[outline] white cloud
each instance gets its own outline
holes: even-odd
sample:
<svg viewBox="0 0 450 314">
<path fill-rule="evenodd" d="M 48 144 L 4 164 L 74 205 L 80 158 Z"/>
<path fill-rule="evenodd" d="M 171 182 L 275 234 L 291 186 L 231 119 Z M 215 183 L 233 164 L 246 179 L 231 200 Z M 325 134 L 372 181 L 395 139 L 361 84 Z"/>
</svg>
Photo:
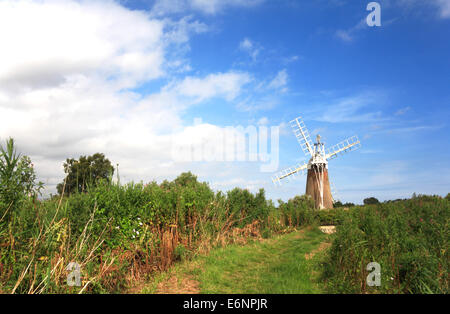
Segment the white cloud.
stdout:
<svg viewBox="0 0 450 314">
<path fill-rule="evenodd" d="M 160 21 L 152 20 L 143 12 L 127 10 L 111 1 L 91 1 L 87 2 L 63 1 L 1 1 L 0 6 L 0 35 L 3 44 L 0 50 L 0 85 L 12 88 L 37 88 L 62 84 L 70 77 L 78 75 L 90 76 L 95 75 L 108 76 L 117 87 L 127 87 L 135 85 L 139 81 L 157 78 L 163 74 L 164 48 L 162 40 L 164 24 Z"/>
<path fill-rule="evenodd" d="M 351 42 L 355 39 L 357 32 L 367 27 L 366 20 L 364 19 L 359 21 L 356 25 L 346 30 L 344 30 L 340 29 L 335 32 L 336 37 L 346 42 Z"/>
<path fill-rule="evenodd" d="M 249 50 L 253 48 L 253 43 L 247 38 L 245 38 L 245 39 L 241 41 L 239 47 L 244 50 Z"/>
<path fill-rule="evenodd" d="M 286 84 L 287 86 L 288 76 L 286 69 L 282 69 L 284 70 L 279 71 L 274 79 L 270 82 L 268 86 L 269 88 L 280 89 L 282 92 L 286 92 L 287 91 Z"/>
<path fill-rule="evenodd" d="M 269 121 L 267 117 L 263 117 L 259 119 L 257 123 L 259 125 L 268 125 Z"/>
<path fill-rule="evenodd" d="M 450 18 L 450 0 L 435 0 L 437 7 L 438 5 L 440 16 L 443 18 Z"/>
<path fill-rule="evenodd" d="M 417 126 L 400 127 L 396 128 L 388 128 L 378 131 L 373 132 L 372 134 L 383 134 L 404 133 L 409 133 L 425 131 L 431 131 L 440 129 L 446 126 L 442 125 L 435 125 L 431 126 L 427 125 L 419 125 Z"/>
<path fill-rule="evenodd" d="M 350 31 L 342 30 L 337 30 L 336 32 L 336 36 L 342 40 L 347 42 L 351 42 L 353 39 L 353 38 Z"/>
<path fill-rule="evenodd" d="M 315 120 L 334 123 L 349 122 L 359 122 L 378 121 L 384 119 L 380 111 L 373 111 L 361 110 L 365 108 L 374 108 L 374 106 L 378 105 L 382 97 L 377 93 L 366 92 L 351 96 L 342 98 L 336 100 L 332 100 L 332 104 L 319 110 L 325 111 Z"/>
<path fill-rule="evenodd" d="M 246 52 L 250 56 L 253 61 L 256 61 L 257 58 L 260 53 L 261 49 L 262 49 L 260 45 L 254 42 L 247 38 L 245 38 L 240 42 L 239 47 L 239 49 Z"/>
<path fill-rule="evenodd" d="M 30 156 L 35 163 L 39 178 L 47 183 L 48 191 L 53 191 L 64 175 L 61 163 L 67 158 L 102 152 L 114 163 L 119 163 L 121 180 L 149 180 L 174 177 L 190 165 L 171 163 L 172 133 L 185 130 L 181 117 L 184 109 L 197 103 L 219 97 L 230 101 L 238 97 L 244 85 L 252 79 L 248 73 L 236 72 L 213 73 L 202 77 L 191 76 L 173 81 L 158 92 L 145 96 L 126 90 L 163 77 L 170 77 L 170 72 L 187 67 L 183 57 L 190 34 L 205 31 L 203 24 L 184 18 L 177 22 L 166 19 L 158 20 L 143 12 L 129 10 L 112 1 L 4 1 L 0 2 L 0 35 L 2 42 L 0 53 L 0 141 L 12 135 L 16 140 L 19 151 Z"/>
<path fill-rule="evenodd" d="M 283 64 L 287 64 L 298 61 L 300 58 L 299 56 L 295 55 L 288 57 L 284 57 L 282 60 Z"/>
<path fill-rule="evenodd" d="M 157 0 L 154 5 L 152 10 L 154 14 L 161 15 L 184 12 L 191 10 L 192 11 L 197 11 L 202 13 L 207 14 L 213 15 L 221 12 L 225 9 L 231 7 L 252 7 L 257 5 L 263 2 L 265 0 Z"/>
<path fill-rule="evenodd" d="M 396 111 L 394 115 L 398 116 L 403 115 L 412 109 L 410 108 L 412 107 L 408 106 L 403 108 L 402 108 Z"/>
<path fill-rule="evenodd" d="M 231 101 L 241 92 L 241 87 L 250 82 L 251 81 L 250 74 L 243 72 L 229 72 L 227 73 L 219 73 L 211 74 L 203 78 L 191 77 L 187 77 L 173 89 L 183 96 L 194 98 L 196 102 L 200 102 L 206 99 L 219 96 Z"/>
<path fill-rule="evenodd" d="M 450 18 L 450 0 L 431 0 L 427 1 L 419 0 L 383 0 L 381 5 L 388 8 L 396 5 L 407 10 L 414 10 L 422 12 L 423 8 L 432 8 L 433 10 L 437 9 L 437 16 L 443 19 Z"/>
<path fill-rule="evenodd" d="M 280 99 L 274 95 L 266 94 L 261 95 L 255 94 L 257 95 L 248 96 L 243 99 L 238 101 L 236 105 L 236 108 L 241 111 L 253 112 L 253 113 L 258 111 L 263 110 L 263 111 L 272 109 L 280 104 Z"/>
<path fill-rule="evenodd" d="M 171 43 L 183 44 L 188 42 L 189 38 L 192 33 L 197 34 L 207 32 L 209 29 L 207 25 L 201 22 L 194 20 L 192 16 L 186 16 L 177 21 L 174 21 L 170 19 L 166 18 L 164 20 L 165 24 L 168 29 L 165 34 L 166 39 Z"/>
<path fill-rule="evenodd" d="M 241 111 L 253 112 L 270 110 L 279 105 L 281 101 L 281 97 L 288 91 L 288 81 L 289 77 L 285 68 L 279 72 L 270 80 L 257 81 L 253 80 L 254 83 L 247 89 L 251 91 L 248 96 L 237 99 L 237 103 L 236 108 Z"/>
<path fill-rule="evenodd" d="M 79 84 L 73 87 L 69 84 L 53 88 L 48 88 L 25 93 L 19 97 L 11 98 L 8 106 L 0 104 L 0 137 L 14 136 L 19 144 L 20 150 L 30 155 L 35 160 L 40 176 L 48 179 L 47 183 L 51 185 L 63 176 L 61 165 L 65 158 L 98 152 L 102 152 L 114 162 L 119 162 L 121 166 L 121 174 L 125 179 L 146 180 L 178 174 L 190 165 L 178 164 L 168 169 L 160 166 L 173 159 L 171 152 L 173 141 L 172 133 L 187 135 L 185 139 L 194 140 L 201 139 L 205 132 L 214 138 L 216 126 L 211 126 L 214 130 L 206 130 L 197 125 L 193 127 L 193 133 L 185 133 L 186 129 L 181 120 L 182 111 L 190 106 L 216 97 L 220 97 L 231 100 L 239 94 L 240 84 L 244 84 L 246 75 L 242 75 L 244 79 L 235 73 L 210 74 L 204 78 L 188 78 L 176 84 L 168 86 L 159 92 L 142 98 L 132 93 L 119 93 L 97 82 L 86 80 L 86 84 Z"/>
</svg>

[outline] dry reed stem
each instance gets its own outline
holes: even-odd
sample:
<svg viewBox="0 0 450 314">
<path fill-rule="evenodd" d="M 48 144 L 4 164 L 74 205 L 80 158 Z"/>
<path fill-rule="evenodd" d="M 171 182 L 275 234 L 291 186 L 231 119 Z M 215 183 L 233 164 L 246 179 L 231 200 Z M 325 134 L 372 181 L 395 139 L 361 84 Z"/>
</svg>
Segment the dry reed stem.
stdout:
<svg viewBox="0 0 450 314">
<path fill-rule="evenodd" d="M 0 223 L 4 218 L 5 216 L 6 218 L 6 215 L 12 206 L 13 202 L 12 200 L 11 202 L 4 214 L 0 219 Z"/>
<path fill-rule="evenodd" d="M 31 265 L 33 261 L 33 257 L 30 261 L 30 262 L 24 271 L 22 271 L 21 275 L 20 275 L 18 280 L 15 285 L 11 293 L 12 294 L 14 294 L 16 289 L 17 289 L 20 284 L 28 271 L 28 270 Z"/>
</svg>

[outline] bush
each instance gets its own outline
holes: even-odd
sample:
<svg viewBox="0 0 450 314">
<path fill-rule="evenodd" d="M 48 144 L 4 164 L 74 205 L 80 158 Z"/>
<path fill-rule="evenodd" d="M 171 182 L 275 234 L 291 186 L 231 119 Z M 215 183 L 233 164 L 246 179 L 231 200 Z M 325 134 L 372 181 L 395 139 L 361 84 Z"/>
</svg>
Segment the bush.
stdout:
<svg viewBox="0 0 450 314">
<path fill-rule="evenodd" d="M 21 202 L 28 196 L 36 198 L 43 186 L 42 182 L 36 183 L 36 177 L 32 163 L 29 157 L 17 154 L 14 143 L 14 140 L 10 138 L 6 142 L 5 148 L 0 145 L 0 222 L 5 221 L 9 221 L 12 213 L 20 208 Z"/>
<path fill-rule="evenodd" d="M 377 199 L 374 197 L 369 197 L 371 198 L 367 198 L 363 200 L 363 203 L 366 205 L 372 205 L 377 204 L 379 203 L 378 199 Z"/>
<path fill-rule="evenodd" d="M 303 225 L 310 224 L 314 221 L 315 215 L 313 210 L 314 206 L 314 201 L 311 197 L 307 195 L 297 196 L 290 200 L 286 203 L 279 201 L 279 205 L 278 209 L 281 213 L 285 225 L 290 226 L 297 227 Z"/>
</svg>

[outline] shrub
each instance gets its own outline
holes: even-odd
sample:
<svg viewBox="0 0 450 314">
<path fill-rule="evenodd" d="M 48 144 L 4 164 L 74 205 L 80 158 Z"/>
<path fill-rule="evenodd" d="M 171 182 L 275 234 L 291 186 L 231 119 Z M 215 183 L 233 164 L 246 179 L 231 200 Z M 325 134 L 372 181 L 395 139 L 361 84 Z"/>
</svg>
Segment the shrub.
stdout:
<svg viewBox="0 0 450 314">
<path fill-rule="evenodd" d="M 19 208 L 21 203 L 27 196 L 31 196 L 34 200 L 40 193 L 40 190 L 44 187 L 42 182 L 36 183 L 36 177 L 32 163 L 29 157 L 17 154 L 14 143 L 14 139 L 10 138 L 6 142 L 5 148 L 0 145 L 0 221 L 9 221 L 12 214 L 10 214 Z"/>
<path fill-rule="evenodd" d="M 369 197 L 371 198 L 367 198 L 363 200 L 363 203 L 366 205 L 370 205 L 377 204 L 379 203 L 378 199 L 377 199 L 374 197 Z"/>
<path fill-rule="evenodd" d="M 285 225 L 295 227 L 312 223 L 315 219 L 314 220 L 315 215 L 313 210 L 314 206 L 314 200 L 310 196 L 306 195 L 297 196 L 290 200 L 286 203 L 279 201 L 279 206 L 278 208 L 281 213 L 283 221 Z"/>
</svg>

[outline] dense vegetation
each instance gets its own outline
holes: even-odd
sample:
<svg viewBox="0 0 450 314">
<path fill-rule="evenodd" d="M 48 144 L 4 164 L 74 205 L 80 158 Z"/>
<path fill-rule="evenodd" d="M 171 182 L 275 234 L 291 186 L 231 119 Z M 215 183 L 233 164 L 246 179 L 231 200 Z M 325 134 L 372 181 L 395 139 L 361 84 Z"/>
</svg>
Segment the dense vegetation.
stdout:
<svg viewBox="0 0 450 314">
<path fill-rule="evenodd" d="M 411 199 L 365 206 L 357 206 L 341 217 L 333 243 L 323 264 L 324 268 L 323 278 L 331 292 L 346 293 L 448 293 L 449 286 L 449 242 L 450 195 L 445 198 L 437 196 L 415 196 Z M 365 284 L 368 273 L 366 267 L 369 262 L 378 262 L 381 267 L 381 287 L 370 287 Z"/>
<path fill-rule="evenodd" d="M 109 167 L 92 181 L 86 181 L 80 186 L 78 182 L 70 194 L 65 193 L 43 200 L 37 199 L 43 184 L 37 183 L 32 164 L 28 157 L 18 155 L 14 149 L 14 144 L 11 139 L 0 153 L 0 293 L 75 293 L 124 292 L 135 283 L 153 272 L 166 269 L 177 260 L 188 259 L 217 247 L 232 243 L 245 243 L 248 238 L 265 238 L 277 233 L 285 233 L 304 225 L 337 224 L 338 229 L 327 261 L 324 265 L 325 282 L 332 292 L 448 292 L 448 217 L 450 200 L 437 197 L 416 197 L 412 200 L 338 209 L 331 211 L 315 211 L 310 197 L 299 196 L 275 206 L 271 200 L 267 200 L 263 189 L 254 194 L 244 189 L 236 188 L 225 193 L 213 191 L 206 182 L 199 182 L 192 173 L 184 173 L 172 181 L 141 183 L 118 184 L 104 177 Z M 371 261 L 377 261 L 382 265 L 383 284 L 381 288 L 368 289 L 365 285 L 365 265 Z M 75 261 L 81 268 L 81 286 L 68 286 L 67 281 L 69 271 L 66 266 Z M 107 163 L 103 156 L 97 156 L 102 160 Z"/>
<path fill-rule="evenodd" d="M 120 292 L 148 272 L 165 269 L 177 259 L 188 258 L 198 253 L 205 252 L 212 247 L 238 241 L 243 238 L 264 236 L 268 237 L 272 233 L 291 229 L 305 223 L 310 223 L 315 219 L 310 206 L 312 200 L 305 198 L 296 198 L 295 205 L 281 203 L 278 211 L 271 202 L 266 199 L 263 190 L 255 194 L 237 188 L 225 193 L 214 193 L 207 184 L 198 182 L 192 174 L 187 173 L 180 176 L 172 182 L 118 185 L 104 182 L 88 189 L 87 193 L 75 193 L 65 197 L 56 197 L 43 201 L 25 198 L 19 207 L 13 209 L 11 219 L 2 221 L 0 228 L 0 262 L 1 272 L 0 279 L 2 291 L 29 292 L 72 292 L 80 291 L 65 285 L 67 274 L 65 267 L 74 260 L 81 266 L 84 291 L 97 292 Z M 187 176 L 189 181 L 184 183 Z"/>
<path fill-rule="evenodd" d="M 311 200 L 304 197 L 295 199 L 295 205 L 280 203 L 280 210 L 276 210 L 272 202 L 266 199 L 263 190 L 253 194 L 246 190 L 236 188 L 226 193 L 214 192 L 205 182 L 198 182 L 196 177 L 190 173 L 184 173 L 172 181 L 120 185 L 104 179 L 100 179 L 91 184 L 81 176 L 82 185 L 77 183 L 71 194 L 63 193 L 46 200 L 37 199 L 41 185 L 36 183 L 33 169 L 26 156 L 22 158 L 15 152 L 12 139 L 0 157 L 2 173 L 1 177 L 0 222 L 0 292 L 32 293 L 101 292 L 122 292 L 144 275 L 153 271 L 166 269 L 177 259 L 188 258 L 196 254 L 207 251 L 212 247 L 238 241 L 243 238 L 265 236 L 312 221 Z M 81 287 L 67 285 L 67 265 L 72 262 L 79 263 L 81 270 Z M 73 171 L 66 171 L 67 175 L 73 177 Z"/>
</svg>

